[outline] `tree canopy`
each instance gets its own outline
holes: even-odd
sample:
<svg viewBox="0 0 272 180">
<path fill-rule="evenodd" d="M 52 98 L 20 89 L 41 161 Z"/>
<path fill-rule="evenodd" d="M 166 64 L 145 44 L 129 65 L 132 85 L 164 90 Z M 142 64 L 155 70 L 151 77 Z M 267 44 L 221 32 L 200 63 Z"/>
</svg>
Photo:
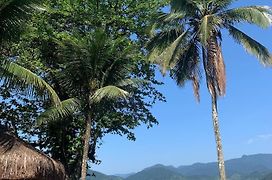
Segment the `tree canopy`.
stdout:
<svg viewBox="0 0 272 180">
<path fill-rule="evenodd" d="M 148 34 L 154 19 L 160 11 L 160 7 L 164 6 L 166 2 L 162 1 L 117 1 L 113 3 L 109 1 L 69 1 L 59 0 L 57 1 L 44 1 L 43 10 L 32 14 L 32 18 L 23 29 L 20 38 L 13 42 L 6 45 L 1 49 L 7 52 L 4 58 L 11 60 L 22 67 L 35 73 L 53 88 L 62 103 L 55 108 L 51 108 L 50 96 L 40 99 L 35 95 L 30 98 L 24 89 L 25 85 L 20 87 L 16 86 L 7 88 L 4 84 L 1 105 L 6 111 L 1 114 L 1 123 L 6 124 L 21 137 L 26 139 L 33 145 L 47 153 L 64 164 L 66 170 L 72 179 L 79 179 L 83 142 L 83 136 L 85 128 L 84 117 L 81 111 L 86 105 L 83 89 L 87 86 L 94 86 L 97 90 L 91 97 L 94 102 L 101 101 L 94 106 L 91 113 L 96 115 L 92 124 L 93 134 L 90 140 L 89 157 L 94 163 L 100 163 L 95 154 L 95 149 L 101 146 L 101 138 L 107 134 L 125 135 L 129 140 L 136 140 L 133 131 L 135 127 L 144 124 L 151 127 L 158 122 L 149 110 L 156 101 L 164 101 L 164 96 L 154 88 L 161 83 L 155 79 L 155 66 L 146 61 L 146 51 L 144 47 L 145 40 L 149 39 Z M 52 111 L 63 107 L 69 107 L 65 117 L 58 112 L 53 116 Z M 112 100 L 108 97 L 119 96 L 121 92 L 127 99 Z M 103 54 L 103 60 L 90 61 Z M 50 109 L 54 121 L 49 121 L 48 116 Z M 100 69 L 92 69 L 96 67 L 93 63 L 97 64 Z M 111 87 L 113 81 L 116 86 Z M 37 121 L 43 123 L 38 126 Z M 61 120 L 57 121 L 58 114 Z M 117 72 L 113 77 L 112 72 Z M 85 63 L 91 63 L 87 67 Z M 89 79 L 93 79 L 90 85 Z M 23 109 L 28 107 L 27 112 Z M 41 120 L 47 117 L 46 121 Z M 43 92 L 37 91 L 41 95 Z M 95 33 L 99 31 L 103 33 Z"/>
</svg>

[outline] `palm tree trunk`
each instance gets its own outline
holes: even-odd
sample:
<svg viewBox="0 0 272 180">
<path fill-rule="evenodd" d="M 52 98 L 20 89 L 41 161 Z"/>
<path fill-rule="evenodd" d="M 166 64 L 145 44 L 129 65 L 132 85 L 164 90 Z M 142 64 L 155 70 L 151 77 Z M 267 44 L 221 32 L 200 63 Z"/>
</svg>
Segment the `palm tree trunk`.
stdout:
<svg viewBox="0 0 272 180">
<path fill-rule="evenodd" d="M 216 142 L 217 147 L 217 151 L 218 163 L 219 170 L 220 180 L 226 180 L 225 169 L 223 153 L 221 138 L 220 134 L 219 123 L 217 107 L 217 101 L 216 97 L 212 96 L 212 115 L 214 130 Z"/>
<path fill-rule="evenodd" d="M 81 176 L 81 180 L 86 180 L 87 172 L 87 167 L 88 155 L 89 147 L 89 143 L 91 136 L 91 126 L 92 120 L 90 115 L 88 112 L 86 119 L 86 126 L 84 140 L 84 145 L 83 152 L 82 163 Z"/>
</svg>

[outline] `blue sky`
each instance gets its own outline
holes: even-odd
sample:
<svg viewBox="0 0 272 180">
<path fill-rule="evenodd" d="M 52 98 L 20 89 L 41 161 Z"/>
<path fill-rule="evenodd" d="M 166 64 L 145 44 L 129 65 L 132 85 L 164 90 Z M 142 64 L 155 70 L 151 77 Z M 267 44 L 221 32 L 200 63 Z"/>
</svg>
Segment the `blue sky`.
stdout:
<svg viewBox="0 0 272 180">
<path fill-rule="evenodd" d="M 124 137 L 109 135 L 104 138 L 102 147 L 97 151 L 98 157 L 103 162 L 98 166 L 94 166 L 91 168 L 108 174 L 127 173 L 140 171 L 144 168 L 158 163 L 175 166 L 192 164 L 196 162 L 207 162 L 216 161 L 216 149 L 211 117 L 211 101 L 203 78 L 201 86 L 201 102 L 197 103 L 193 95 L 191 83 L 186 84 L 184 88 L 177 87 L 174 81 L 167 77 L 163 77 L 158 73 L 157 78 L 166 84 L 158 88 L 166 97 L 167 103 L 157 103 L 152 110 L 160 124 L 148 130 L 143 126 L 135 130 L 137 140 L 134 142 L 129 141 Z M 228 159 L 240 157 L 245 154 L 268 153 L 272 153 L 272 68 L 265 68 L 252 56 L 246 53 L 244 49 L 239 45 L 235 44 L 224 31 L 223 42 L 223 50 L 227 73 L 227 92 L 225 97 L 220 98 L 218 103 L 220 123 L 225 159 Z M 261 29 L 254 26 L 242 25 L 238 27 L 263 44 L 272 52 L 272 28 L 266 29 Z M 272 0 L 251 0 L 243 1 L 234 3 L 234 6 L 257 5 L 267 5 L 272 6 Z"/>
</svg>

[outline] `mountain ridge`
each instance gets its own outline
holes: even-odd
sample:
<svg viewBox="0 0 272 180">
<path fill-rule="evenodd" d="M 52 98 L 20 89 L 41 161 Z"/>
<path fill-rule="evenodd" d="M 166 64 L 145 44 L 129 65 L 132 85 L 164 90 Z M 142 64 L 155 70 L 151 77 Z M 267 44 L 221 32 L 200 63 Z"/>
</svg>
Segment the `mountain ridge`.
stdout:
<svg viewBox="0 0 272 180">
<path fill-rule="evenodd" d="M 97 180 L 218 180 L 218 171 L 216 162 L 209 162 L 207 163 L 195 163 L 191 165 L 184 165 L 175 167 L 170 165 L 166 166 L 162 164 L 157 164 L 153 166 L 145 168 L 143 170 L 136 173 L 128 174 L 119 174 L 118 177 L 116 175 L 112 176 L 108 176 L 108 179 L 104 177 L 105 179 L 91 178 Z M 253 155 L 244 155 L 240 158 L 236 158 L 225 161 L 227 175 L 229 180 L 269 180 L 270 177 L 272 177 L 272 154 L 255 154 Z"/>
</svg>

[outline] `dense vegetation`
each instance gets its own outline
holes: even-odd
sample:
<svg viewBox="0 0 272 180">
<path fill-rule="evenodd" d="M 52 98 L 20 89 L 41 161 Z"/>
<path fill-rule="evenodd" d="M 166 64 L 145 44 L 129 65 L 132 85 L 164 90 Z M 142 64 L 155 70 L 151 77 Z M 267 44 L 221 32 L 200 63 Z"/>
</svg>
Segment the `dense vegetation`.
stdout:
<svg viewBox="0 0 272 180">
<path fill-rule="evenodd" d="M 88 164 L 101 162 L 96 155 L 97 148 L 101 147 L 102 138 L 109 133 L 125 136 L 130 140 L 135 140 L 134 129 L 141 125 L 145 125 L 149 128 L 158 123 L 151 111 L 152 106 L 158 101 L 165 101 L 164 97 L 155 87 L 162 84 L 155 79 L 156 64 L 161 65 L 163 73 L 170 70 L 170 76 L 181 86 L 188 80 L 192 80 L 196 96 L 199 100 L 199 84 L 201 60 L 203 61 L 204 72 L 213 104 L 213 116 L 218 154 L 218 159 L 221 179 L 225 179 L 223 154 L 218 124 L 217 105 L 217 97 L 225 93 L 225 77 L 224 63 L 221 50 L 221 28 L 227 29 L 236 41 L 241 44 L 265 64 L 271 64 L 271 58 L 268 49 L 233 26 L 240 22 L 246 22 L 258 25 L 265 28 L 271 25 L 271 8 L 256 6 L 225 10 L 234 1 L 228 0 L 217 1 L 213 0 L 200 1 L 196 0 L 175 0 L 171 1 L 165 0 L 116 0 L 76 1 L 58 0 L 54 1 L 46 0 L 42 1 L 32 0 L 11 0 L 0 2 L 0 12 L 1 63 L 0 72 L 0 124 L 38 149 L 49 155 L 63 164 L 70 179 L 86 179 Z M 169 13 L 162 12 L 164 7 L 170 4 L 171 9 Z M 172 179 L 184 179 L 178 174 L 171 174 Z M 162 169 L 161 173 L 168 174 Z M 161 177 L 165 176 L 161 174 L 156 174 Z"/>
<path fill-rule="evenodd" d="M 95 154 L 95 149 L 100 145 L 100 141 L 103 136 L 109 133 L 124 135 L 131 140 L 135 140 L 132 129 L 144 123 L 149 127 L 158 123 L 149 110 L 157 100 L 164 101 L 163 95 L 155 89 L 155 85 L 162 84 L 154 79 L 155 67 L 146 61 L 146 53 L 143 48 L 144 41 L 148 38 L 148 29 L 152 24 L 151 20 L 159 12 L 159 8 L 164 5 L 163 1 L 151 1 L 143 3 L 139 1 L 117 1 L 113 4 L 106 2 L 92 2 L 86 1 L 69 2 L 60 0 L 54 2 L 44 1 L 42 12 L 36 12 L 23 29 L 24 30 L 19 39 L 2 47 L 6 58 L 34 72 L 44 79 L 56 92 L 60 105 L 55 101 L 51 102 L 52 96 L 42 89 L 34 90 L 40 84 L 34 84 L 32 88 L 27 86 L 32 83 L 30 75 L 20 73 L 22 69 L 9 68 L 1 85 L 1 124 L 9 127 L 14 133 L 27 140 L 36 147 L 43 150 L 54 158 L 62 162 L 71 179 L 78 179 L 80 175 L 80 168 L 84 143 L 83 139 L 86 128 L 93 135 L 87 139 L 87 157 L 94 163 L 100 163 Z M 18 83 L 11 80 L 16 76 L 17 80 L 22 76 L 29 78 L 27 82 Z M 91 122 L 85 127 L 87 116 L 91 116 Z M 127 6 L 127 8 L 116 13 L 116 9 Z M 139 18 L 132 18 L 135 14 Z M 15 74 L 11 79 L 10 74 Z M 131 37 L 137 35 L 137 39 Z"/>
</svg>

